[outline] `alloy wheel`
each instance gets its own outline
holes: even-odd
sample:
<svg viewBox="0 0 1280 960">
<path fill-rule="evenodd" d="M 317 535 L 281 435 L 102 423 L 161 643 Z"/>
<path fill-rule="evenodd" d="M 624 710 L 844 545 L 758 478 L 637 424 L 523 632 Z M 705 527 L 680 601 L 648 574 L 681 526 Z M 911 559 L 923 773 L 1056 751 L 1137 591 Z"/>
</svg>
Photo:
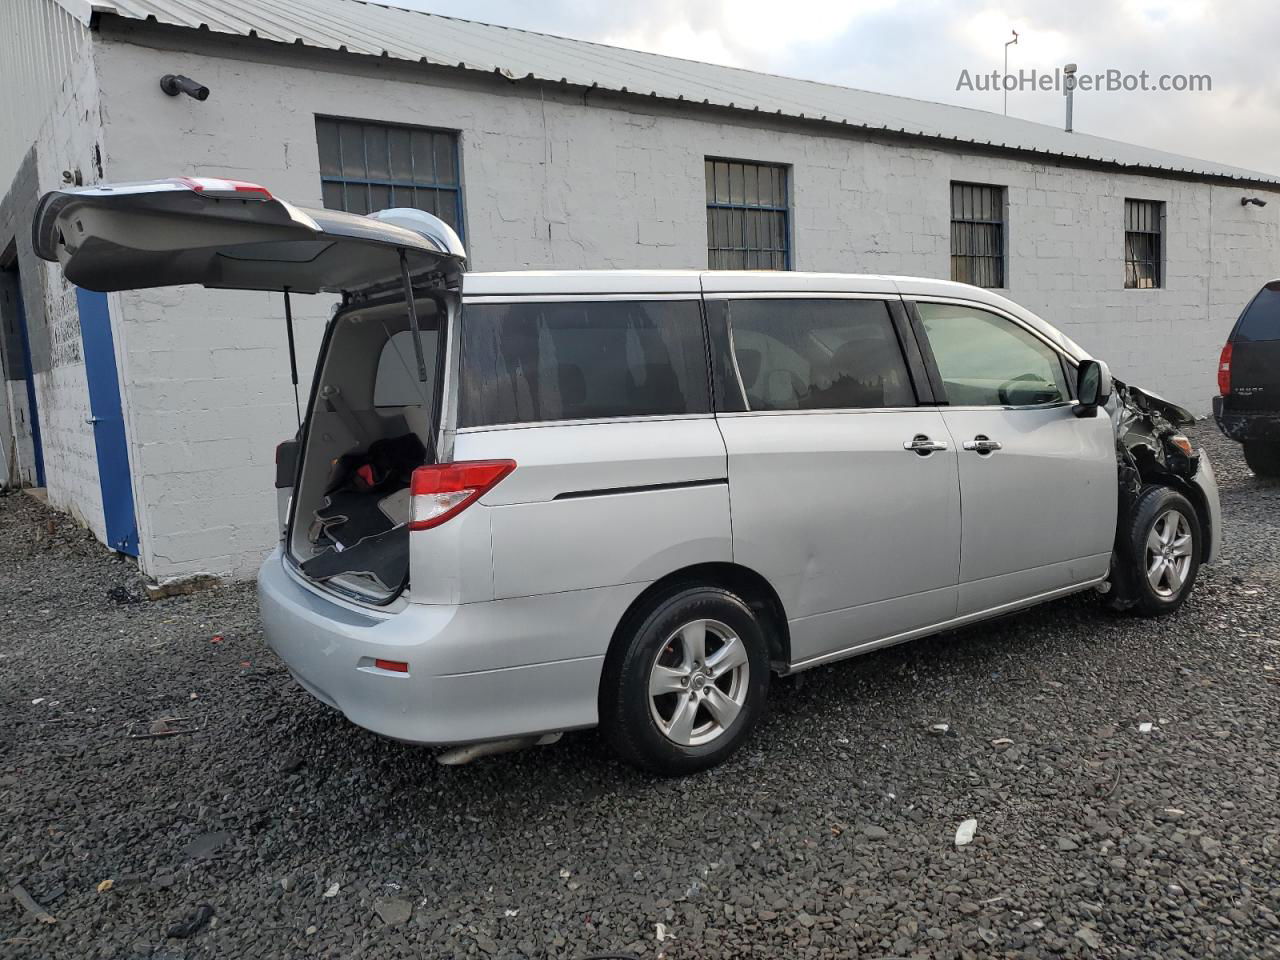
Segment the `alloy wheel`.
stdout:
<svg viewBox="0 0 1280 960">
<path fill-rule="evenodd" d="M 717 739 L 730 728 L 741 711 L 748 695 L 750 671 L 747 649 L 741 638 L 727 625 L 717 620 L 701 619 L 685 624 L 672 633 L 659 651 L 650 670 L 649 693 L 651 715 L 659 730 L 671 741 L 685 747 L 704 745 Z"/>
<path fill-rule="evenodd" d="M 1160 514 L 1156 519 L 1146 540 L 1145 563 L 1147 580 L 1155 594 L 1166 599 L 1176 596 L 1181 590 L 1190 572 L 1194 542 L 1188 519 L 1181 511 L 1169 509 Z"/>
</svg>

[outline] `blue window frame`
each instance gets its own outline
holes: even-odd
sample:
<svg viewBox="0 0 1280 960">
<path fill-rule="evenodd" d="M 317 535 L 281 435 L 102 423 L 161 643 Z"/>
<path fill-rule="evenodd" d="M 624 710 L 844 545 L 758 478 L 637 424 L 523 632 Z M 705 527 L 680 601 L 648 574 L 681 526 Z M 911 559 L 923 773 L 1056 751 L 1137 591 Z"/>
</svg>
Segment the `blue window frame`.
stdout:
<svg viewBox="0 0 1280 960">
<path fill-rule="evenodd" d="M 709 268 L 715 269 L 763 269 L 786 270 L 791 268 L 787 166 L 707 157 L 705 164 Z"/>
<path fill-rule="evenodd" d="M 463 213 L 457 132 L 344 119 L 317 117 L 316 125 L 324 207 L 362 214 L 392 207 L 414 207 L 436 215 L 463 235 Z"/>
</svg>

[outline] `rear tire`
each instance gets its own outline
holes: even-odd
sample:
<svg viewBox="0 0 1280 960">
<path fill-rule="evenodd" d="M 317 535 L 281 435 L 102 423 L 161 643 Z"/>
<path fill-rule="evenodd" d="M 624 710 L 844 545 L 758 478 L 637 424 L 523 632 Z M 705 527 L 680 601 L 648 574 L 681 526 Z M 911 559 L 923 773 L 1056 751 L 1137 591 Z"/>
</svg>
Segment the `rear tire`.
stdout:
<svg viewBox="0 0 1280 960">
<path fill-rule="evenodd" d="M 1163 486 L 1148 486 L 1143 490 L 1134 504 L 1121 537 L 1121 560 L 1134 613 L 1149 617 L 1168 615 L 1180 608 L 1193 589 L 1202 553 L 1202 533 L 1198 517 L 1192 504 L 1179 491 Z"/>
<path fill-rule="evenodd" d="M 1280 441 L 1251 440 L 1243 442 L 1243 451 L 1246 462 L 1255 475 L 1261 478 L 1273 478 L 1280 477 Z"/>
<path fill-rule="evenodd" d="M 618 637 L 607 661 L 600 692 L 600 720 L 603 733 L 617 754 L 628 763 L 662 776 L 679 776 L 723 763 L 746 740 L 765 707 L 769 682 L 768 648 L 762 627 L 748 605 L 736 595 L 719 587 L 689 586 L 667 595 L 633 618 Z"/>
</svg>

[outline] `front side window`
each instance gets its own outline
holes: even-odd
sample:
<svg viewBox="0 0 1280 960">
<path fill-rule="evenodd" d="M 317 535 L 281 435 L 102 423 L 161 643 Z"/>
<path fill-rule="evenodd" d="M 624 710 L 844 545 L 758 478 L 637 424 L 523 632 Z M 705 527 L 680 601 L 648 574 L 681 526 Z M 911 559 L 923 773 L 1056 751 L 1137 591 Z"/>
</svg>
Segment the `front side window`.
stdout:
<svg viewBox="0 0 1280 960">
<path fill-rule="evenodd" d="M 1125 289 L 1143 289 L 1158 288 L 1162 286 L 1162 258 L 1163 202 L 1132 199 L 1125 199 Z"/>
<path fill-rule="evenodd" d="M 435 215 L 462 234 L 462 196 L 459 171 L 457 134 L 451 131 L 326 118 L 316 118 L 317 138 L 324 207 L 363 215 L 394 207 L 413 207 Z"/>
<path fill-rule="evenodd" d="M 901 407 L 915 405 L 916 399 L 886 303 L 878 300 L 842 299 L 776 299 L 730 300 L 727 308 L 732 349 L 731 365 L 743 403 L 731 395 L 721 409 L 760 411 Z"/>
<path fill-rule="evenodd" d="M 1001 288 L 1005 286 L 1004 227 L 1004 187 L 953 181 L 951 188 L 951 280 L 988 288 Z"/>
<path fill-rule="evenodd" d="M 786 166 L 708 158 L 705 163 L 708 248 L 708 261 L 710 269 L 763 270 L 790 270 L 788 187 Z"/>
<path fill-rule="evenodd" d="M 706 355 L 698 301 L 595 301 L 486 303 L 465 305 L 462 317 L 462 370 L 459 389 L 459 427 L 603 418 L 696 414 L 710 412 Z"/>
<path fill-rule="evenodd" d="M 947 403 L 956 406 L 1016 406 L 1052 404 L 1067 401 L 1070 395 L 1062 365 L 1057 352 L 1029 332 L 1008 319 L 978 308 L 960 305 L 920 302 L 917 307 L 945 389 Z"/>
</svg>

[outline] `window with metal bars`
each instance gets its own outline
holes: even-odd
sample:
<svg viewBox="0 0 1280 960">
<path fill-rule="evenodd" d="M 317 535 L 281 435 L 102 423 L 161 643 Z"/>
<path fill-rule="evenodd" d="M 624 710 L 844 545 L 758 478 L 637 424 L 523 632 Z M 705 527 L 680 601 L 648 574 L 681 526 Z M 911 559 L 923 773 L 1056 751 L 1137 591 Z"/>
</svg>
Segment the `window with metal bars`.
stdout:
<svg viewBox="0 0 1280 960">
<path fill-rule="evenodd" d="M 1005 187 L 953 181 L 951 188 L 951 280 L 988 288 L 1001 288 L 1005 286 L 1004 227 Z"/>
<path fill-rule="evenodd" d="M 1125 289 L 1143 289 L 1158 288 L 1162 286 L 1162 237 L 1164 214 L 1164 203 L 1160 201 L 1139 200 L 1126 198 L 1124 202 L 1125 228 Z"/>
<path fill-rule="evenodd" d="M 705 162 L 708 246 L 708 261 L 710 269 L 791 269 L 787 172 L 786 166 L 709 158 Z"/>
<path fill-rule="evenodd" d="M 433 129 L 321 117 L 316 122 L 324 207 L 360 214 L 396 207 L 416 207 L 440 218 L 462 235 L 463 223 L 457 133 Z"/>
</svg>

